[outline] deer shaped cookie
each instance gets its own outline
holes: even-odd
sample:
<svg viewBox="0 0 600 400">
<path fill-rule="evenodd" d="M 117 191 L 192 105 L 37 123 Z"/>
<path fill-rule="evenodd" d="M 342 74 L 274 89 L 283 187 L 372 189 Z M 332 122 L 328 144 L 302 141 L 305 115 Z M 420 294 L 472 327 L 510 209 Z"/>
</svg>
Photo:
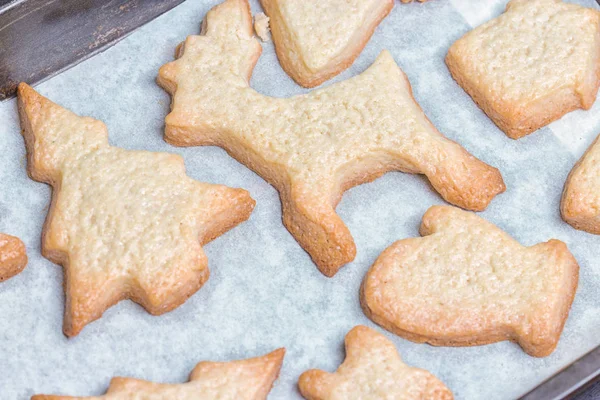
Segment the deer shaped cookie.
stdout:
<svg viewBox="0 0 600 400">
<path fill-rule="evenodd" d="M 345 337 L 346 359 L 334 374 L 319 370 L 310 370 L 305 372 L 300 376 L 298 385 L 303 396 L 310 400 L 358 400 L 373 399 L 414 400 L 418 399 L 429 400 L 452 400 L 453 396 L 451 392 L 444 384 L 428 371 L 411 367 L 403 363 L 393 343 L 383 335 L 372 329 L 365 326 L 355 326 Z"/>
<path fill-rule="evenodd" d="M 516 341 L 530 355 L 540 357 L 547 356 L 555 349 L 567 318 L 578 284 L 578 264 L 563 242 L 554 239 L 531 247 L 522 246 L 499 228 L 476 215 L 450 206 L 433 206 L 424 215 L 420 230 L 422 237 L 399 240 L 383 252 L 366 275 L 361 289 L 361 304 L 366 315 L 381 326 L 409 340 L 443 346 L 466 346 L 486 344 L 504 340 Z"/>
<path fill-rule="evenodd" d="M 263 356 L 249 359 L 227 362 L 200 362 L 191 373 L 189 382 L 181 384 L 159 384 L 131 378 L 113 378 L 106 394 L 102 396 L 92 397 L 78 397 L 51 395 L 35 395 L 30 400 L 67 400 L 84 399 L 94 400 L 211 400 L 265 400 L 272 387 L 273 383 L 279 374 L 286 349 L 281 348 Z"/>
<path fill-rule="evenodd" d="M 165 140 L 179 146 L 217 145 L 224 148 L 232 156 L 253 170 L 277 188 L 281 196 L 284 224 L 325 275 L 333 276 L 340 267 L 354 259 L 356 250 L 351 234 L 334 210 L 344 191 L 356 185 L 373 180 L 390 170 L 425 174 L 442 197 L 453 204 L 472 210 L 483 210 L 494 196 L 506 189 L 499 171 L 473 157 L 460 146 L 441 135 L 430 122 L 412 96 L 410 83 L 387 51 L 382 52 L 373 65 L 359 76 L 307 94 L 284 99 L 265 96 L 249 87 L 249 78 L 262 49 L 252 30 L 252 18 L 247 0 L 227 0 L 208 13 L 200 36 L 189 36 L 178 51 L 178 59 L 161 67 L 157 82 L 173 95 L 171 112 L 166 118 Z"/>
<path fill-rule="evenodd" d="M 197 182 L 186 176 L 183 160 L 179 155 L 141 151 L 129 151 L 110 146 L 105 124 L 88 117 L 80 117 L 43 97 L 22 82 L 18 89 L 19 112 L 28 155 L 28 171 L 32 179 L 52 185 L 54 189 L 51 207 L 43 231 L 42 252 L 45 257 L 64 267 L 66 297 L 64 331 L 67 336 L 76 335 L 88 323 L 100 317 L 107 308 L 124 299 L 132 299 L 153 314 L 161 314 L 176 308 L 200 288 L 209 276 L 206 257 L 201 246 L 248 218 L 255 204 L 245 190 Z"/>
</svg>

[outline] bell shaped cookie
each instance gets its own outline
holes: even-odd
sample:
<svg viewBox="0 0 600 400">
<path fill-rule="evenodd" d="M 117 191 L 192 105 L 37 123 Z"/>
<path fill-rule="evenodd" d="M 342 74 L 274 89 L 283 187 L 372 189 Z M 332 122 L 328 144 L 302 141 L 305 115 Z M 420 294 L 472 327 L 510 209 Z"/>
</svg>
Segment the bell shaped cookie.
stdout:
<svg viewBox="0 0 600 400">
<path fill-rule="evenodd" d="M 27 263 L 27 258 L 25 246 L 21 240 L 15 237 L 6 234 L 0 233 L 0 282 L 8 279 L 18 274 L 23 270 Z"/>
<path fill-rule="evenodd" d="M 196 400 L 266 400 L 275 380 L 278 376 L 283 360 L 285 350 L 281 348 L 261 357 L 243 360 L 227 362 L 199 362 L 192 372 L 188 383 L 178 384 L 159 384 L 131 378 L 113 378 L 106 394 L 101 396 L 87 397 L 79 397 L 48 395 L 35 395 L 30 400 Z"/>
<path fill-rule="evenodd" d="M 467 33 L 452 45 L 446 57 L 446 62 L 453 77 L 500 129 L 513 139 L 525 136 L 576 109 L 589 109 L 594 102 L 600 83 L 600 11 L 557 0 L 510 0 L 505 13 Z"/>
<path fill-rule="evenodd" d="M 250 75 L 261 52 L 261 46 L 253 35 L 251 15 L 247 0 L 228 0 L 209 11 L 203 27 L 203 36 L 189 36 L 178 52 L 178 59 L 161 67 L 157 81 L 172 95 L 172 111 L 166 118 L 165 140 L 177 146 L 218 145 L 276 187 L 281 197 L 284 224 L 325 275 L 333 276 L 340 267 L 354 259 L 356 250 L 351 234 L 334 210 L 344 191 L 356 185 L 373 180 L 390 170 L 425 174 L 435 189 L 450 203 L 472 210 L 483 210 L 497 193 L 504 191 L 505 187 L 499 171 L 478 160 L 456 143 L 447 139 L 432 125 L 414 99 L 407 77 L 398 67 L 388 52 L 382 52 L 373 65 L 359 76 L 304 95 L 287 98 L 274 98 L 260 94 L 249 86 Z"/>
<path fill-rule="evenodd" d="M 361 291 L 361 304 L 366 315 L 375 322 L 392 332 L 409 340 L 443 346 L 465 346 L 480 345 L 506 340 L 516 341 L 529 355 L 540 357 L 547 356 L 555 349 L 567 318 L 578 284 L 578 264 L 563 242 L 554 240 L 528 247 L 522 246 L 499 228 L 475 214 L 448 206 L 433 206 L 423 216 L 420 232 L 423 237 L 400 240 L 392 245 L 380 255 L 365 277 Z"/>
<path fill-rule="evenodd" d="M 52 203 L 43 229 L 42 252 L 45 257 L 64 267 L 66 296 L 64 330 L 67 336 L 77 335 L 87 323 L 99 318 L 107 308 L 124 299 L 131 299 L 140 304 L 150 313 L 158 315 L 176 308 L 200 288 L 209 276 L 206 257 L 201 246 L 248 218 L 255 204 L 245 190 L 197 182 L 186 176 L 183 160 L 179 155 L 141 151 L 130 151 L 110 146 L 105 125 L 100 121 L 87 117 L 80 117 L 41 96 L 23 82 L 18 89 L 18 100 L 22 131 L 27 147 L 29 176 L 33 179 L 53 185 Z"/>
<path fill-rule="evenodd" d="M 308 88 L 317 86 L 348 68 L 358 56 L 381 21 L 387 16 L 394 6 L 394 0 L 261 0 L 262 5 L 270 20 L 270 25 L 277 55 L 281 65 L 288 75 L 301 85 Z"/>
<path fill-rule="evenodd" d="M 403 363 L 393 343 L 383 335 L 365 326 L 356 326 L 345 337 L 346 359 L 334 374 L 319 370 L 310 370 L 303 373 L 299 380 L 299 387 L 302 394 L 307 400 L 376 400 L 383 399 L 406 400 L 452 400 L 453 396 L 450 390 L 432 374 L 427 371 L 409 366 Z"/>
</svg>

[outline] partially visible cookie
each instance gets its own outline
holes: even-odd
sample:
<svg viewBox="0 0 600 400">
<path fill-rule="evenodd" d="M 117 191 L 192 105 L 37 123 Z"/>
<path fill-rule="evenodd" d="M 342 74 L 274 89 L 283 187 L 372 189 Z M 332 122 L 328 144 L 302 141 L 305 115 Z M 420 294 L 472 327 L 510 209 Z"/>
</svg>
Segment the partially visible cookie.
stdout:
<svg viewBox="0 0 600 400">
<path fill-rule="evenodd" d="M 474 210 L 483 210 L 495 196 L 506 189 L 499 171 L 475 158 L 459 145 L 443 136 L 431 123 L 413 97 L 410 83 L 388 51 L 383 51 L 371 66 L 358 76 L 303 95 L 286 98 L 276 98 L 263 95 L 250 87 L 249 80 L 262 49 L 254 35 L 249 4 L 246 0 L 228 0 L 208 11 L 201 35 L 190 35 L 179 49 L 178 59 L 161 67 L 157 80 L 172 96 L 172 111 L 166 118 L 165 141 L 178 146 L 217 145 L 276 187 L 281 197 L 284 224 L 325 275 L 332 276 L 345 264 L 354 259 L 356 248 L 350 232 L 334 209 L 343 193 L 351 187 L 373 180 L 391 170 L 424 174 L 444 199 L 458 206 Z"/>
<path fill-rule="evenodd" d="M 317 86 L 348 68 L 358 56 L 372 35 L 375 29 L 393 8 L 395 0 L 261 0 L 261 4 L 269 17 L 273 39 L 280 64 L 289 76 L 302 86 L 308 88 Z"/>
<path fill-rule="evenodd" d="M 475 214 L 448 206 L 432 206 L 423 217 L 420 232 L 423 237 L 406 239 L 396 242 L 382 253 L 366 275 L 361 290 L 361 304 L 366 315 L 375 322 L 392 332 L 409 340 L 443 346 L 465 346 L 480 345 L 506 340 L 517 341 L 528 354 L 539 357 L 547 356 L 555 349 L 567 318 L 578 284 L 578 264 L 563 242 L 554 240 L 528 247 L 522 246 L 499 228 Z"/>
<path fill-rule="evenodd" d="M 27 258 L 25 246 L 21 240 L 13 236 L 0 233 L 0 282 L 8 279 L 21 272 L 27 263 Z"/>
<path fill-rule="evenodd" d="M 270 41 L 270 33 L 269 18 L 263 13 L 257 13 L 254 18 L 254 28 L 257 35 L 264 43 Z"/>
<path fill-rule="evenodd" d="M 299 379 L 299 388 L 303 396 L 309 400 L 375 400 L 382 399 L 405 400 L 452 400 L 453 396 L 450 390 L 432 374 L 427 371 L 409 366 L 403 363 L 393 343 L 383 335 L 365 326 L 356 326 L 345 337 L 346 359 L 334 374 L 319 370 L 310 370 L 303 373 Z"/>
<path fill-rule="evenodd" d="M 564 188 L 561 203 L 561 214 L 564 220 L 577 229 L 583 230 L 595 234 L 600 234 L 600 137 L 598 137 L 585 153 L 580 160 L 576 163 L 568 177 Z"/>
<path fill-rule="evenodd" d="M 18 86 L 18 101 L 22 131 L 27 147 L 29 174 L 33 179 L 53 185 L 52 202 L 42 234 L 42 252 L 45 257 L 64 267 L 66 300 L 63 330 L 67 336 L 75 336 L 87 324 L 99 318 L 106 309 L 123 299 L 132 299 L 152 314 L 159 315 L 178 307 L 200 288 L 209 277 L 208 262 L 201 245 L 210 241 L 248 218 L 255 203 L 245 190 L 198 182 L 186 176 L 183 158 L 174 154 L 124 150 L 109 145 L 106 127 L 102 122 L 88 117 L 80 117 L 43 97 L 25 83 Z"/>
<path fill-rule="evenodd" d="M 413 0 L 401 0 L 402 3 L 408 3 L 413 2 Z M 429 0 L 427 0 L 417 0 L 420 2 L 425 2 Z"/>
<path fill-rule="evenodd" d="M 600 83 L 600 11 L 557 0 L 513 0 L 508 3 L 504 14 L 470 31 L 452 45 L 446 57 L 446 62 L 453 77 L 502 131 L 515 140 L 526 135 L 578 108 L 589 109 L 594 102 Z"/>
<path fill-rule="evenodd" d="M 51 395 L 35 395 L 30 400 L 167 400 L 265 400 L 279 374 L 286 349 L 281 348 L 263 356 L 244 360 L 225 362 L 200 362 L 191 373 L 188 383 L 178 384 L 159 384 L 131 378 L 113 378 L 106 394 L 102 396 L 84 397 L 78 397 Z"/>
</svg>

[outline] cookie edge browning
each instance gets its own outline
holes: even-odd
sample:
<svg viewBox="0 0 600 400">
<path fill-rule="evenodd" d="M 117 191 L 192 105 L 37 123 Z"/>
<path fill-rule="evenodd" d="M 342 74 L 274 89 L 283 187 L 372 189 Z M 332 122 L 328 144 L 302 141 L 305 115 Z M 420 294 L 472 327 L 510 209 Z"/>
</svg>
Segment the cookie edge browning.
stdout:
<svg viewBox="0 0 600 400">
<path fill-rule="evenodd" d="M 511 139 L 518 139 L 530 134 L 571 112 L 578 109 L 589 110 L 594 103 L 600 86 L 600 11 L 588 8 L 582 7 L 596 15 L 596 33 L 597 51 L 592 57 L 594 65 L 590 65 L 584 82 L 579 82 L 579 87 L 571 87 L 546 96 L 528 104 L 524 107 L 498 98 L 492 99 L 484 90 L 480 90 L 480 84 L 471 80 L 467 73 L 463 72 L 464 68 L 463 61 L 469 56 L 464 54 L 461 47 L 464 42 L 478 27 L 472 29 L 457 40 L 451 45 L 445 58 L 445 62 L 453 78 L 458 84 L 473 100 L 477 105 L 494 123 L 501 130 Z M 510 8 L 511 1 L 506 6 L 505 14 Z"/>
<path fill-rule="evenodd" d="M 581 173 L 581 168 L 587 157 L 596 146 L 600 146 L 600 135 L 599 135 L 572 168 L 565 182 L 562 195 L 560 207 L 560 211 L 562 219 L 574 228 L 588 232 L 593 234 L 600 235 L 600 213 L 594 210 L 591 206 L 583 204 L 578 200 L 577 194 L 582 191 L 582 187 L 574 182 L 575 178 Z"/>
<path fill-rule="evenodd" d="M 282 365 L 286 350 L 285 348 L 279 348 L 271 352 L 262 356 L 246 359 L 220 362 L 202 361 L 197 364 L 189 375 L 188 383 L 194 381 L 194 377 L 197 375 L 201 376 L 201 369 L 206 366 L 210 366 L 210 364 L 229 364 L 250 363 L 256 361 L 263 361 L 269 369 L 267 378 L 256 394 L 256 400 L 265 399 L 272 388 L 276 379 L 278 378 Z M 52 395 L 37 394 L 32 396 L 30 400 L 62 400 L 95 399 L 102 398 L 107 395 L 116 390 L 136 382 L 145 383 L 153 383 L 148 381 L 133 378 L 117 377 L 112 378 L 108 389 L 104 395 L 96 396 L 74 396 Z M 235 364 L 233 368 L 239 368 Z"/>
<path fill-rule="evenodd" d="M 203 286 L 210 276 L 206 254 L 202 253 L 202 263 L 198 279 L 187 285 L 181 287 L 169 301 L 156 307 L 146 300 L 143 293 L 138 294 L 135 289 L 126 292 L 108 293 L 106 300 L 97 302 L 98 307 L 86 315 L 79 317 L 72 312 L 69 291 L 70 283 L 68 255 L 64 252 L 47 249 L 49 227 L 54 215 L 60 186 L 49 171 L 45 171 L 36 165 L 34 153 L 35 138 L 30 120 L 33 114 L 45 104 L 56 105 L 52 101 L 41 95 L 28 85 L 22 82 L 18 87 L 18 107 L 22 134 L 25 140 L 28 160 L 27 169 L 29 176 L 34 180 L 47 183 L 52 187 L 51 201 L 48 213 L 42 229 L 41 252 L 43 256 L 54 263 L 62 266 L 64 275 L 63 284 L 65 295 L 65 309 L 63 325 L 63 332 L 68 338 L 78 335 L 84 327 L 101 317 L 105 311 L 123 300 L 130 299 L 139 304 L 151 315 L 161 315 L 171 311 L 184 303 Z M 230 208 L 217 215 L 209 226 L 205 230 L 204 235 L 198 238 L 201 247 L 248 219 L 252 212 L 256 202 L 247 191 L 215 184 L 236 193 L 236 208 L 238 212 L 232 213 Z M 183 157 L 173 154 L 178 161 L 183 165 Z M 104 125 L 101 121 L 95 120 L 100 124 Z"/>
<path fill-rule="evenodd" d="M 434 233 L 430 228 L 430 220 L 435 218 L 436 213 L 451 211 L 469 212 L 450 206 L 432 206 L 426 212 L 422 219 L 420 230 L 421 237 L 403 239 L 395 242 L 382 252 L 368 271 L 364 278 L 360 288 L 360 303 L 365 315 L 374 322 L 385 329 L 403 338 L 416 343 L 426 343 L 434 346 L 457 347 L 480 346 L 507 340 L 519 344 L 526 353 L 535 357 L 545 357 L 549 355 L 555 350 L 561 335 L 577 290 L 579 274 L 579 266 L 576 260 L 565 244 L 561 241 L 554 239 L 529 247 L 544 246 L 549 247 L 559 254 L 559 259 L 569 266 L 565 270 L 573 272 L 567 276 L 568 282 L 565 286 L 567 294 L 560 310 L 555 315 L 561 320 L 552 330 L 552 325 L 530 330 L 536 332 L 543 331 L 544 335 L 522 333 L 519 325 L 513 326 L 504 326 L 493 332 L 485 332 L 479 335 L 473 335 L 468 332 L 464 335 L 449 337 L 441 337 L 424 329 L 418 332 L 407 330 L 393 323 L 394 315 L 388 315 L 379 303 L 370 300 L 372 296 L 368 288 L 370 279 L 386 260 L 397 257 L 398 248 L 410 246 L 411 242 L 417 241 Z M 486 223 L 495 226 L 491 222 L 476 216 Z"/>
<path fill-rule="evenodd" d="M 356 347 L 365 347 L 369 348 L 373 346 L 374 342 L 381 342 L 391 349 L 398 358 L 400 362 L 406 366 L 409 371 L 425 373 L 427 376 L 427 386 L 426 391 L 427 399 L 432 400 L 453 400 L 453 395 L 449 388 L 438 378 L 430 372 L 423 369 L 410 366 L 404 363 L 395 345 L 383 335 L 375 330 L 363 325 L 357 325 L 347 333 L 344 340 L 345 352 L 345 357 L 343 362 L 337 367 L 336 372 L 346 364 L 360 363 L 359 357 L 357 356 Z M 335 373 L 329 373 L 325 371 L 317 369 L 311 369 L 302 373 L 298 380 L 298 387 L 303 397 L 308 400 L 323 400 L 326 398 L 318 394 L 314 396 L 312 394 L 316 392 L 327 391 L 317 381 L 325 379 Z"/>
<path fill-rule="evenodd" d="M 0 233 L 0 237 L 5 239 L 9 248 L 9 253 L 13 253 L 13 256 L 0 262 L 0 282 L 3 282 L 13 277 L 21 272 L 25 267 L 28 261 L 28 258 L 26 252 L 26 248 L 23 242 L 17 237 L 6 234 Z M 0 249 L 4 251 L 4 248 Z"/>
<path fill-rule="evenodd" d="M 280 64 L 283 69 L 296 83 L 305 88 L 313 88 L 336 76 L 351 66 L 369 41 L 378 26 L 392 10 L 394 6 L 394 0 L 380 0 L 383 5 L 378 15 L 368 24 L 360 29 L 360 40 L 350 43 L 322 69 L 313 72 L 304 67 L 302 60 L 294 63 L 288 53 L 296 53 L 295 46 L 286 39 L 284 23 L 280 14 L 277 9 L 276 0 L 260 0 L 261 5 L 267 16 L 271 19 L 270 23 L 271 31 L 276 53 Z"/>
</svg>

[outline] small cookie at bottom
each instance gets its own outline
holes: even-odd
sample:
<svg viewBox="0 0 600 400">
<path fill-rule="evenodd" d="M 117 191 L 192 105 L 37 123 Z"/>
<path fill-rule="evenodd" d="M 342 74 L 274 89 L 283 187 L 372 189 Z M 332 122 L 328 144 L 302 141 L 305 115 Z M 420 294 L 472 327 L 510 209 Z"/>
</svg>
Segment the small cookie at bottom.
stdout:
<svg viewBox="0 0 600 400">
<path fill-rule="evenodd" d="M 390 331 L 408 340 L 442 346 L 465 346 L 480 345 L 506 340 L 516 341 L 530 356 L 545 357 L 554 351 L 564 326 L 577 288 L 579 267 L 575 259 L 563 242 L 555 239 L 529 247 L 522 246 L 499 228 L 473 213 L 448 206 L 432 206 L 423 217 L 420 232 L 423 237 L 404 239 L 393 244 L 380 255 L 365 277 L 361 291 L 361 304 L 366 315 L 375 322 Z"/>
<path fill-rule="evenodd" d="M 176 384 L 159 384 L 131 378 L 113 378 L 106 394 L 102 396 L 88 397 L 79 397 L 48 395 L 35 395 L 30 400 L 99 400 L 103 399 L 108 400 L 211 400 L 215 399 L 226 400 L 265 400 L 279 374 L 286 349 L 281 348 L 263 356 L 244 360 L 225 362 L 200 362 L 191 373 L 188 383 Z"/>
<path fill-rule="evenodd" d="M 346 359 L 334 374 L 319 370 L 310 370 L 303 373 L 299 380 L 299 388 L 303 396 L 309 400 L 332 400 L 336 399 L 353 400 L 367 399 L 428 400 L 449 400 L 454 399 L 452 393 L 444 384 L 428 371 L 411 367 L 403 363 L 393 343 L 383 335 L 372 329 L 365 326 L 356 326 L 345 337 Z"/>
</svg>

